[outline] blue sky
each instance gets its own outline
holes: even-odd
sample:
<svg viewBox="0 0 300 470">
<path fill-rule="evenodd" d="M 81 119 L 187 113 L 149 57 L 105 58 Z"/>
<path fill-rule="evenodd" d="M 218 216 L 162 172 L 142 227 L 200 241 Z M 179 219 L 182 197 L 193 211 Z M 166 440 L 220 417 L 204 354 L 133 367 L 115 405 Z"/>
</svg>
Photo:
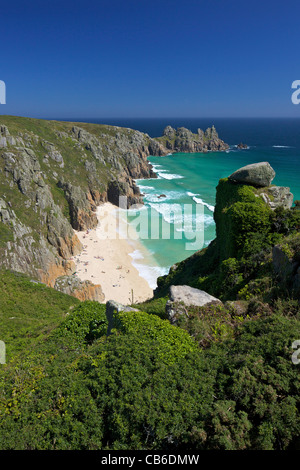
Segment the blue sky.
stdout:
<svg viewBox="0 0 300 470">
<path fill-rule="evenodd" d="M 59 0 L 10 1 L 1 3 L 1 56 L 0 79 L 7 83 L 7 105 L 0 105 L 0 113 L 36 117 L 62 118 L 125 117 L 213 117 L 300 116 L 300 107 L 291 103 L 291 83 L 299 78 L 300 8 L 299 1 L 259 0 L 187 0 L 183 1 L 155 0 Z"/>
</svg>

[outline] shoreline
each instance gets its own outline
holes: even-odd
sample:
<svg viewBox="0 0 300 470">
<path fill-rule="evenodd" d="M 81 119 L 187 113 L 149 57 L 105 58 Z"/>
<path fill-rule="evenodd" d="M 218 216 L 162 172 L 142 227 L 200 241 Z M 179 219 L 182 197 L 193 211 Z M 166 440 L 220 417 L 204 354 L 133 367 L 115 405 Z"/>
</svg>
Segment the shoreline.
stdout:
<svg viewBox="0 0 300 470">
<path fill-rule="evenodd" d="M 134 245 L 126 239 L 120 237 L 116 223 L 117 212 L 119 208 L 110 203 L 104 203 L 97 207 L 98 226 L 94 229 L 82 232 L 74 231 L 84 248 L 81 253 L 73 257 L 76 267 L 76 274 L 83 281 L 88 280 L 95 284 L 100 284 L 105 298 L 104 302 L 110 300 L 114 300 L 123 304 L 128 305 L 145 301 L 153 297 L 153 290 L 145 278 L 140 275 L 139 271 L 134 264 L 137 252 L 142 254 L 146 250 L 139 241 L 134 241 Z"/>
</svg>

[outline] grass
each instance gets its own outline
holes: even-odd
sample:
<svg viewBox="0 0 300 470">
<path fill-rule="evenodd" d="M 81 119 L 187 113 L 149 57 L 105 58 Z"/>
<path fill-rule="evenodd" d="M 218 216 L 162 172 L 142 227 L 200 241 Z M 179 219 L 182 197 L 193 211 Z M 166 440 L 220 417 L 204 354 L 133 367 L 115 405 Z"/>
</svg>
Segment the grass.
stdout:
<svg viewBox="0 0 300 470">
<path fill-rule="evenodd" d="M 66 316 L 71 309 L 80 303 L 78 299 L 59 292 L 44 285 L 31 280 L 23 274 L 11 272 L 6 270 L 0 270 L 0 340 L 5 342 L 6 348 L 7 362 L 23 349 L 33 346 L 36 341 L 56 327 Z"/>
</svg>

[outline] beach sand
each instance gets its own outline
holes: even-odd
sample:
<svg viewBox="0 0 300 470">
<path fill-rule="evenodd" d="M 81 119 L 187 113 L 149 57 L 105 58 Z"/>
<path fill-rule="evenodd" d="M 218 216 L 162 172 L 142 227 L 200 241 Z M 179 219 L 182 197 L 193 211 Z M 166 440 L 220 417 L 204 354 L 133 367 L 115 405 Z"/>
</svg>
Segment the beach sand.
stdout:
<svg viewBox="0 0 300 470">
<path fill-rule="evenodd" d="M 84 247 L 83 251 L 72 259 L 76 264 L 76 273 L 81 280 L 89 280 L 95 284 L 100 284 L 105 297 L 105 302 L 109 300 L 114 300 L 126 305 L 133 303 L 145 301 L 153 296 L 153 290 L 145 279 L 139 275 L 138 271 L 132 264 L 133 259 L 130 255 L 135 249 L 126 239 L 118 238 L 118 232 L 116 236 L 116 216 L 118 208 L 110 203 L 101 204 L 97 209 L 97 215 L 99 223 L 98 228 L 83 232 L 75 232 Z"/>
</svg>

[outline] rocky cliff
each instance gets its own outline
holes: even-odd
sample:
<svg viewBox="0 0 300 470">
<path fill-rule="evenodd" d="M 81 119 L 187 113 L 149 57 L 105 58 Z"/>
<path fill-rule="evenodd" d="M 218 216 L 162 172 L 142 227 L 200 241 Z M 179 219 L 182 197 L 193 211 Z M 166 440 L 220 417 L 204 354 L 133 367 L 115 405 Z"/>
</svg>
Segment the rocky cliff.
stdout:
<svg viewBox="0 0 300 470">
<path fill-rule="evenodd" d="M 66 282 L 60 283 L 56 282 L 59 277 L 73 275 L 75 266 L 71 258 L 83 249 L 73 229 L 84 230 L 96 227 L 97 221 L 95 212 L 97 205 L 103 201 L 109 201 L 117 205 L 120 194 L 128 197 L 128 204 L 142 202 L 141 195 L 134 181 L 135 178 L 155 177 L 147 158 L 153 150 L 159 155 L 167 154 L 167 150 L 148 136 L 137 131 L 107 126 L 50 121 L 2 116 L 0 128 L 0 237 L 1 265 L 10 269 L 23 272 L 51 286 L 64 286 Z M 73 292 L 81 292 L 77 295 L 80 299 L 92 288 L 78 284 Z M 101 293 L 98 285 L 97 296 L 94 292 L 91 297 L 101 299 Z M 74 275 L 70 282 L 74 285 Z"/>
<path fill-rule="evenodd" d="M 74 284 L 74 276 L 75 266 L 71 258 L 83 249 L 73 229 L 84 230 L 96 227 L 97 219 L 95 212 L 97 206 L 102 202 L 108 201 L 118 206 L 120 196 L 127 196 L 128 206 L 143 202 L 140 192 L 135 183 L 135 179 L 157 177 L 146 159 L 150 155 L 164 156 L 171 152 L 167 139 L 152 139 L 148 135 L 132 129 L 93 124 L 50 121 L 8 116 L 1 116 L 0 128 L 0 265 L 13 270 L 23 272 L 53 287 L 62 288 L 69 285 L 65 278 L 61 283 L 56 281 L 63 276 L 72 276 L 69 283 Z M 203 147 L 190 144 L 193 134 L 189 131 L 182 128 L 174 132 L 177 136 L 173 151 L 197 151 L 222 148 L 214 128 L 202 134 Z M 75 281 L 76 287 L 72 290 L 80 298 L 91 290 L 90 286 L 84 286 Z M 92 297 L 99 300 L 103 297 L 98 285 Z"/>
<path fill-rule="evenodd" d="M 214 126 L 213 126 L 205 131 L 198 129 L 197 134 L 192 133 L 191 131 L 183 127 L 181 127 L 176 130 L 170 126 L 167 126 L 164 130 L 163 137 L 155 139 L 161 144 L 168 149 L 169 152 L 184 152 L 189 153 L 215 151 L 225 151 L 230 147 L 224 141 L 220 139 Z"/>
</svg>

